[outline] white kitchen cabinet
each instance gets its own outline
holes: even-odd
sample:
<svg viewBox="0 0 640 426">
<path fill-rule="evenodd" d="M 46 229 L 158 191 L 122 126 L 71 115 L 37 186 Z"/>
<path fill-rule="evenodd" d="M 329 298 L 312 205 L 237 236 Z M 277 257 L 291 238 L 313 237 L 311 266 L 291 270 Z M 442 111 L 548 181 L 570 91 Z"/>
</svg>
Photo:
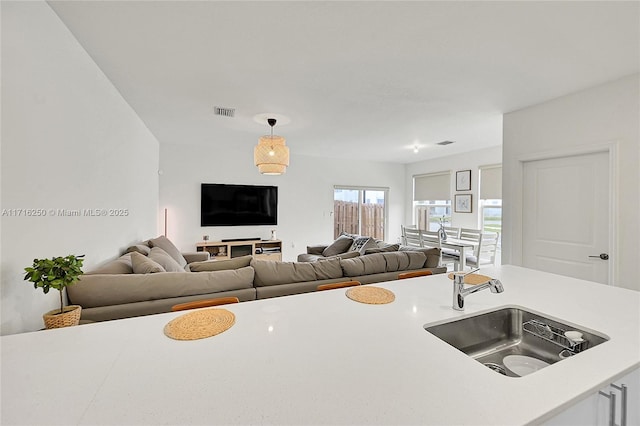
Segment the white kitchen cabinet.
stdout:
<svg viewBox="0 0 640 426">
<path fill-rule="evenodd" d="M 640 426 L 640 369 L 637 369 L 617 380 L 613 381 L 610 385 L 582 400 L 554 417 L 543 423 L 546 426 L 611 426 L 611 421 L 610 415 L 612 408 L 615 416 L 614 424 L 618 426 Z M 623 403 L 621 387 L 626 386 L 626 404 Z M 611 408 L 611 398 L 607 397 L 612 393 L 615 397 L 615 405 Z M 623 424 L 623 409 L 625 408 L 626 420 Z"/>
</svg>

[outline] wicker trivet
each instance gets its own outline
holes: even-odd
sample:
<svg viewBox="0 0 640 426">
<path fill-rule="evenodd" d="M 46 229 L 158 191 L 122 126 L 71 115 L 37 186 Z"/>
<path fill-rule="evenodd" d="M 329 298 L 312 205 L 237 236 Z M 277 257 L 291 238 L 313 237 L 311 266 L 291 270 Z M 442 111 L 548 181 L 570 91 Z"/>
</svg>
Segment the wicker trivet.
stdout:
<svg viewBox="0 0 640 426">
<path fill-rule="evenodd" d="M 487 282 L 492 279 L 491 278 L 487 276 L 478 274 L 469 274 L 464 276 L 464 283 L 466 284 L 473 285 L 477 285 L 482 284 Z M 454 279 L 454 273 L 449 273 L 448 275 L 449 279 Z"/>
<path fill-rule="evenodd" d="M 173 339 L 180 340 L 193 340 L 205 338 L 213 336 L 223 332 L 230 328 L 235 322 L 235 315 L 231 312 L 225 309 L 206 309 L 188 313 L 174 319 L 165 325 L 164 334 Z"/>
<path fill-rule="evenodd" d="M 367 286 L 359 286 L 349 289 L 346 293 L 347 297 L 358 302 L 370 304 L 385 304 L 393 302 L 395 298 L 394 293 L 384 288 Z"/>
</svg>

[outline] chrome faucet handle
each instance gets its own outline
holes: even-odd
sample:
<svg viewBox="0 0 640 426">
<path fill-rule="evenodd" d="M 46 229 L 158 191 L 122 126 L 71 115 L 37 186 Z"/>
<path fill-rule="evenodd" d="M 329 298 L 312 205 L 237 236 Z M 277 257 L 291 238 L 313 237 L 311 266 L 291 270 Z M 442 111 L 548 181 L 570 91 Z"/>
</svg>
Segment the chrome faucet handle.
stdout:
<svg viewBox="0 0 640 426">
<path fill-rule="evenodd" d="M 470 271 L 465 273 L 464 271 L 455 271 L 453 272 L 454 280 L 454 284 L 464 284 L 464 277 L 468 275 L 476 272 L 480 270 L 480 268 L 475 268 L 477 269 L 473 269 Z"/>
</svg>

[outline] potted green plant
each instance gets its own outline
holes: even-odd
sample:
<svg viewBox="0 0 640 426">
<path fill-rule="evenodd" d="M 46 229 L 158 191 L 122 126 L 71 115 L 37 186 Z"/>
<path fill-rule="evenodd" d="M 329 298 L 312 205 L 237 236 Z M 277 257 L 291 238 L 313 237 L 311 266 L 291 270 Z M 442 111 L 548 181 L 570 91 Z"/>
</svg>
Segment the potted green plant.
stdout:
<svg viewBox="0 0 640 426">
<path fill-rule="evenodd" d="M 46 295 L 51 288 L 58 290 L 60 297 L 60 309 L 56 309 L 48 312 L 43 315 L 46 329 L 78 325 L 81 313 L 81 306 L 75 305 L 64 307 L 63 294 L 64 288 L 75 283 L 83 273 L 82 268 L 84 255 L 69 255 L 65 257 L 56 257 L 49 259 L 34 259 L 32 267 L 25 267 L 25 273 L 24 280 L 34 283 L 34 289 L 41 287 Z"/>
</svg>

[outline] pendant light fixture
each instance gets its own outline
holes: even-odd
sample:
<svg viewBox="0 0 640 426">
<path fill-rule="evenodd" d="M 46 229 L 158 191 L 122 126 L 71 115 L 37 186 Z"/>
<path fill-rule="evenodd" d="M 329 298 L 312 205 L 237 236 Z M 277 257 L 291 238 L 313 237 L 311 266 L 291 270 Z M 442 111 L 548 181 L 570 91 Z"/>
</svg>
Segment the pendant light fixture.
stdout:
<svg viewBox="0 0 640 426">
<path fill-rule="evenodd" d="M 289 149 L 285 144 L 285 138 L 273 134 L 273 128 L 276 123 L 276 118 L 268 118 L 267 122 L 271 128 L 270 135 L 261 136 L 257 145 L 254 149 L 254 162 L 261 174 L 270 175 L 280 175 L 284 173 L 289 165 Z"/>
</svg>

